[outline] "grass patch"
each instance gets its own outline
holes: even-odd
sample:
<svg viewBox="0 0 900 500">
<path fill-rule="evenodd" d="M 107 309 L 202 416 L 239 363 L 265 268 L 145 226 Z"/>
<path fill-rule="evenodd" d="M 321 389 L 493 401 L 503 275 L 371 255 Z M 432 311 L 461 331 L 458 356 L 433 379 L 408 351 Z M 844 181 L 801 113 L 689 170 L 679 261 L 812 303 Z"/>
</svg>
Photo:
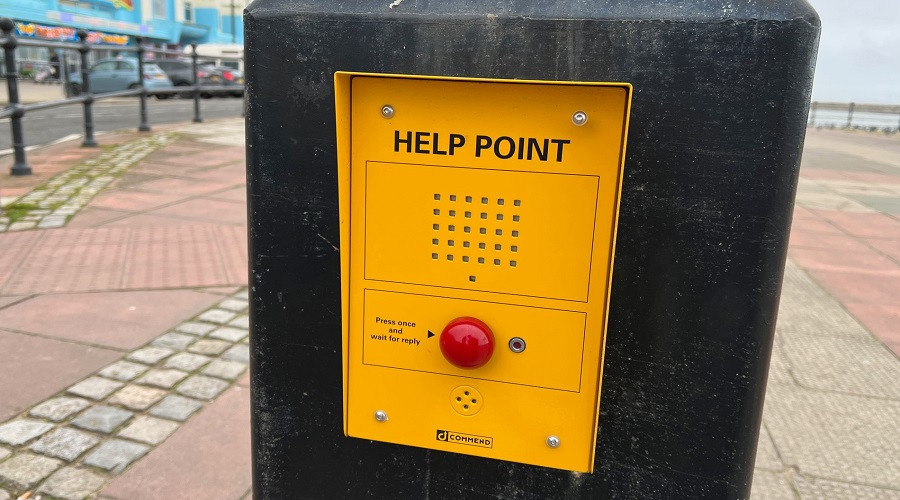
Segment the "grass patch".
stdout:
<svg viewBox="0 0 900 500">
<path fill-rule="evenodd" d="M 29 211 L 41 209 L 37 205 L 26 203 L 14 202 L 4 207 L 2 211 L 3 215 L 9 218 L 10 224 L 28 215 Z"/>
</svg>

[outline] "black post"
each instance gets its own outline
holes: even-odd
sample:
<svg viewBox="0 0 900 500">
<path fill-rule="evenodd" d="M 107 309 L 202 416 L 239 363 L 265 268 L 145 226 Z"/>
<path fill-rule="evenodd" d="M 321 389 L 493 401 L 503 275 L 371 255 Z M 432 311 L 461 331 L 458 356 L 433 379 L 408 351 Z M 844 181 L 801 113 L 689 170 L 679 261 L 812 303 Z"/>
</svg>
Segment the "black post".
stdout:
<svg viewBox="0 0 900 500">
<path fill-rule="evenodd" d="M 140 124 L 137 130 L 143 132 L 150 131 L 151 129 L 147 122 L 147 114 L 146 103 L 147 93 L 144 81 L 144 55 L 145 51 L 143 45 L 143 37 L 136 37 L 136 41 L 138 49 L 137 53 L 138 59 L 138 79 L 140 88 L 139 103 Z"/>
<path fill-rule="evenodd" d="M 852 121 L 855 105 L 854 101 L 853 103 L 852 101 L 849 105 L 847 121 L 846 126 L 847 129 L 850 129 L 852 126 Z"/>
<path fill-rule="evenodd" d="M 62 49 L 61 53 L 59 75 L 64 92 L 68 85 L 69 79 L 69 72 L 67 56 L 67 51 Z"/>
<path fill-rule="evenodd" d="M 82 147 L 95 147 L 98 145 L 94 138 L 94 127 L 92 115 L 92 110 L 93 96 L 91 93 L 90 86 L 88 60 L 88 54 L 91 50 L 87 40 L 87 32 L 82 29 L 78 29 L 77 35 L 81 43 L 79 47 L 81 68 L 80 69 L 82 79 L 81 94 L 86 96 L 85 100 L 83 104 L 85 137 L 82 143 Z"/>
<path fill-rule="evenodd" d="M 198 79 L 198 75 L 197 62 L 198 58 L 197 49 L 197 42 L 191 43 L 192 52 L 191 56 L 192 60 L 192 73 L 193 89 L 194 111 L 193 123 L 200 123 L 203 121 L 200 113 L 200 93 Z"/>
<path fill-rule="evenodd" d="M 11 119 L 12 144 L 14 152 L 14 162 L 10 170 L 11 176 L 32 175 L 32 170 L 26 159 L 22 125 L 22 118 L 25 112 L 20 104 L 17 82 L 18 78 L 15 49 L 18 43 L 12 32 L 14 25 L 11 19 L 3 18 L 0 22 L 0 28 L 3 32 L 2 45 L 5 57 L 5 74 L 7 82 L 9 102 L 9 106 L 13 108 Z"/>
<path fill-rule="evenodd" d="M 412 1 L 385 3 L 270 0 L 250 3 L 244 16 L 248 97 L 247 136 L 252 454 L 254 498 L 647 498 L 749 498 L 807 116 L 821 21 L 806 0 L 759 1 L 693 0 L 689 2 L 587 1 L 503 2 L 488 0 Z M 373 154 L 337 148 L 336 128 L 353 126 L 336 115 L 334 76 L 335 71 L 581 82 L 628 82 L 634 89 L 621 193 L 593 473 L 581 473 L 344 436 L 342 320 L 362 328 L 363 320 L 344 309 L 341 273 L 350 246 L 361 255 L 373 255 L 363 241 L 343 241 L 342 231 L 372 207 L 353 205 L 354 221 L 339 213 L 339 158 L 393 162 L 392 134 L 372 135 Z M 449 408 L 449 389 L 458 379 L 427 373 L 439 391 L 429 392 L 436 410 L 416 420 L 380 420 L 375 408 L 348 407 L 374 425 L 421 424 L 423 439 L 442 440 L 435 430 L 454 431 L 453 423 L 475 429 L 480 423 Z M 407 129 L 452 131 L 454 121 L 432 122 L 423 110 Z M 426 199 L 438 186 L 411 181 L 410 199 Z M 423 157 L 414 164 L 467 167 L 448 156 Z M 503 120 L 529 120 L 528 114 L 511 106 Z M 476 121 L 479 110 L 460 107 L 458 120 Z M 527 333 L 555 343 L 554 331 Z M 374 114 L 391 101 L 379 98 L 369 111 Z M 535 413 L 560 411 L 535 401 Z M 403 283 L 410 296 L 422 293 L 414 284 Z M 375 178 L 372 170 L 359 170 L 357 179 Z M 497 410 L 514 424 L 518 415 Z M 361 332 L 348 345 L 363 345 Z M 448 320 L 465 313 L 446 310 Z M 483 291 L 484 304 L 497 300 Z M 474 184 L 476 194 L 491 188 Z M 526 163 L 528 172 L 542 168 Z"/>
</svg>

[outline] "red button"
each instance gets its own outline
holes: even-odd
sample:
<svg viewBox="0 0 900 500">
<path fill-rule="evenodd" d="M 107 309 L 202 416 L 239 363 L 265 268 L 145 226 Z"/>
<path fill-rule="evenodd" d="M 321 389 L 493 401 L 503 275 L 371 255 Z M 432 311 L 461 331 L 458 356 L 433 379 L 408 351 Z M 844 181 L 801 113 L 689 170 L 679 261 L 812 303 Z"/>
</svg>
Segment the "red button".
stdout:
<svg viewBox="0 0 900 500">
<path fill-rule="evenodd" d="M 476 368 L 484 365 L 491 358 L 494 348 L 494 337 L 489 327 L 480 320 L 470 317 L 460 317 L 450 322 L 443 330 L 440 337 L 440 346 L 442 354 L 450 363 L 463 368 Z"/>
</svg>

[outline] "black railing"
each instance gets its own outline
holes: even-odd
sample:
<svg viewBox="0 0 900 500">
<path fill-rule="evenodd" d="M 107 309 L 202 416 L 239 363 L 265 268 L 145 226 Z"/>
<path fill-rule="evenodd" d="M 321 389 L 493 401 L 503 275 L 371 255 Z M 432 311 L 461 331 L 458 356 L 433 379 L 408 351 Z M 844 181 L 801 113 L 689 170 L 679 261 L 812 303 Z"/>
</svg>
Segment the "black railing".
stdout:
<svg viewBox="0 0 900 500">
<path fill-rule="evenodd" d="M 138 87 L 133 89 L 93 94 L 90 87 L 88 56 L 95 48 L 87 42 L 87 31 L 77 30 L 78 42 L 58 42 L 16 38 L 13 33 L 14 22 L 7 18 L 0 18 L 0 45 L 4 52 L 4 73 L 7 84 L 9 101 L 7 106 L 0 110 L 0 118 L 10 118 L 14 162 L 10 170 L 11 175 L 30 175 L 32 170 L 26 159 L 22 122 L 28 112 L 80 103 L 83 105 L 84 123 L 84 134 L 83 147 L 96 147 L 97 143 L 94 137 L 94 130 L 92 106 L 95 101 L 117 97 L 139 97 L 139 109 L 140 121 L 137 130 L 144 132 L 151 130 L 147 117 L 147 97 L 151 95 L 183 95 L 189 91 L 195 105 L 193 122 L 202 122 L 200 103 L 201 94 L 224 94 L 243 93 L 244 85 L 200 85 L 198 81 L 198 64 L 197 43 L 191 44 L 192 86 L 173 86 L 149 89 L 144 84 L 144 60 L 146 54 L 185 56 L 182 52 L 144 47 L 142 36 L 136 38 L 137 46 L 117 47 L 118 52 L 132 52 L 136 54 L 138 63 Z M 18 86 L 18 69 L 16 59 L 16 49 L 19 45 L 60 49 L 76 49 L 80 54 L 80 65 L 81 81 L 79 93 L 62 99 L 29 104 L 21 104 Z M 213 59 L 220 60 L 240 61 L 241 57 L 217 56 Z"/>
</svg>

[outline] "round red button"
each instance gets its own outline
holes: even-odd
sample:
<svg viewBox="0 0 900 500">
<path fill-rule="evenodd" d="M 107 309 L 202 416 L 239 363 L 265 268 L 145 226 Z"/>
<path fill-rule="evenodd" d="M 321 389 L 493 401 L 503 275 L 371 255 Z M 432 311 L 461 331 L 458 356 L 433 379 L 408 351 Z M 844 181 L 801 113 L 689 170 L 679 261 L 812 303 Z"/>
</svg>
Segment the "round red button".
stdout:
<svg viewBox="0 0 900 500">
<path fill-rule="evenodd" d="M 450 322 L 443 330 L 440 337 L 440 346 L 442 354 L 450 363 L 463 368 L 476 368 L 484 365 L 491 358 L 494 348 L 494 338 L 490 328 L 483 322 L 473 317 L 460 317 Z"/>
</svg>

